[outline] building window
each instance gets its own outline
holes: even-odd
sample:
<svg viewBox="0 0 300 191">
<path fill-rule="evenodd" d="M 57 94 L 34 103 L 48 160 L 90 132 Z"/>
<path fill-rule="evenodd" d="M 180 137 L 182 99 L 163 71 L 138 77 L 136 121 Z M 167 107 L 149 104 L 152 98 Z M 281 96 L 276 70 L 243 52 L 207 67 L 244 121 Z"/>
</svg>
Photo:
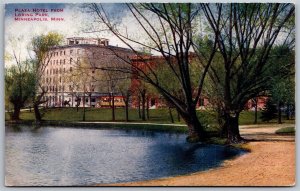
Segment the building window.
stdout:
<svg viewBox="0 0 300 191">
<path fill-rule="evenodd" d="M 63 68 L 63 72 L 65 73 L 65 68 Z"/>
<path fill-rule="evenodd" d="M 64 58 L 63 63 L 64 65 L 66 60 Z"/>
<path fill-rule="evenodd" d="M 60 66 L 62 64 L 62 60 L 60 60 Z"/>
<path fill-rule="evenodd" d="M 73 59 L 71 57 L 70 60 L 70 64 L 72 64 Z"/>
<path fill-rule="evenodd" d="M 70 67 L 70 72 L 72 72 L 72 67 Z"/>
<path fill-rule="evenodd" d="M 48 68 L 46 71 L 46 72 L 48 76 Z"/>
<path fill-rule="evenodd" d="M 73 54 L 73 50 L 70 50 L 70 54 L 72 55 Z"/>
<path fill-rule="evenodd" d="M 60 51 L 60 56 L 62 56 L 62 51 Z"/>
<path fill-rule="evenodd" d="M 65 52 L 64 50 L 64 54 L 65 56 Z"/>
</svg>

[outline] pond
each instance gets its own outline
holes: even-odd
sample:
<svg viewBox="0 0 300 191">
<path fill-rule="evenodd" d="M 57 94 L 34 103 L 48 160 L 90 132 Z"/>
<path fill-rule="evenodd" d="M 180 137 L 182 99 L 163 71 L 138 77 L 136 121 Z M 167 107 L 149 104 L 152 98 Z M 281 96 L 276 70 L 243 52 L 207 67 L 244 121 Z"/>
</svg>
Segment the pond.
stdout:
<svg viewBox="0 0 300 191">
<path fill-rule="evenodd" d="M 5 159 L 6 185 L 21 186 L 79 186 L 92 185 L 96 183 L 113 183 L 146 180 L 178 175 L 188 174 L 193 172 L 206 170 L 221 165 L 224 160 L 243 154 L 245 152 L 235 148 L 197 143 L 197 144 L 186 143 L 186 134 L 167 133 L 137 130 L 123 130 L 53 127 L 33 128 L 25 126 L 19 126 L 17 127 L 6 127 Z"/>
</svg>

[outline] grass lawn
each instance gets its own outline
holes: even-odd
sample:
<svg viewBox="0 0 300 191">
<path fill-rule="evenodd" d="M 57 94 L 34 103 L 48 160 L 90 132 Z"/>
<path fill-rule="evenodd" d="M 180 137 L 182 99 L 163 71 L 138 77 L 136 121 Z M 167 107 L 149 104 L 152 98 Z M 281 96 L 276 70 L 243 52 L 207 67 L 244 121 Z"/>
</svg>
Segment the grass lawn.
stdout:
<svg viewBox="0 0 300 191">
<path fill-rule="evenodd" d="M 77 113 L 76 108 L 50 108 L 52 109 L 47 109 L 43 118 L 44 120 L 55 121 L 65 121 L 69 122 L 74 121 L 82 121 L 83 113 L 83 109 L 79 107 L 79 111 Z M 86 108 L 86 121 L 112 121 L 112 112 L 110 108 Z M 167 123 L 171 123 L 171 121 L 168 109 L 150 109 L 149 114 L 150 118 L 144 122 L 151 123 L 160 123 L 164 124 Z M 207 127 L 215 129 L 217 126 L 216 113 L 212 111 L 206 110 L 198 110 L 197 113 L 200 120 Z M 240 125 L 246 125 L 253 124 L 254 120 L 254 111 L 245 111 L 240 114 Z M 143 122 L 139 117 L 137 109 L 130 109 L 129 114 L 129 120 L 133 122 Z M 125 113 L 124 108 L 117 108 L 115 113 L 116 121 L 125 121 Z M 34 112 L 26 111 L 22 111 L 20 116 L 22 120 L 34 120 Z M 178 121 L 177 113 L 173 108 L 172 113 L 175 124 L 184 124 L 183 120 Z M 260 114 L 262 113 L 258 112 L 258 124 L 271 124 L 276 123 L 276 118 L 268 123 L 260 120 Z M 282 117 L 284 123 L 294 123 L 294 120 L 285 120 L 285 117 Z M 5 119 L 9 121 L 9 114 L 5 112 Z"/>
<path fill-rule="evenodd" d="M 281 135 L 287 135 L 285 134 L 295 135 L 295 127 L 286 127 L 278 129 L 275 133 Z"/>
</svg>

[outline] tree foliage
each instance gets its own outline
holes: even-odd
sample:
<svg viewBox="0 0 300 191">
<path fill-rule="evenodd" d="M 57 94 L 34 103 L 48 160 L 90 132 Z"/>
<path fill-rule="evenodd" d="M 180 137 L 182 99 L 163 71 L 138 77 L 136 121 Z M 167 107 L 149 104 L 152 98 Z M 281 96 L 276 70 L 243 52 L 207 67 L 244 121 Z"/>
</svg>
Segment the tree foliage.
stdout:
<svg viewBox="0 0 300 191">
<path fill-rule="evenodd" d="M 37 82 L 35 86 L 32 90 L 34 93 L 32 99 L 35 115 L 35 117 L 37 121 L 41 121 L 42 119 L 42 114 L 41 114 L 39 109 L 39 105 L 48 101 L 49 100 L 43 100 L 44 95 L 46 94 L 48 90 L 44 87 L 42 86 L 41 81 L 46 69 L 49 64 L 52 57 L 51 50 L 50 52 L 51 47 L 60 45 L 63 39 L 63 36 L 56 32 L 49 32 L 49 33 L 36 36 L 32 38 L 29 47 L 34 53 L 34 58 L 31 59 L 34 61 L 34 69 L 36 74 L 36 78 Z"/>
<path fill-rule="evenodd" d="M 281 66 L 270 61 L 270 57 L 273 51 L 275 45 L 279 45 L 291 47 L 294 41 L 290 34 L 294 33 L 294 26 L 286 24 L 293 19 L 295 12 L 295 7 L 291 4 L 258 4 L 200 4 L 203 11 L 209 27 L 210 31 L 213 35 L 217 43 L 218 54 L 216 54 L 213 63 L 209 69 L 209 76 L 213 82 L 213 86 L 220 95 L 219 99 L 221 104 L 222 110 L 221 114 L 225 121 L 224 128 L 226 136 L 229 142 L 240 142 L 242 139 L 239 133 L 238 124 L 239 115 L 247 101 L 260 93 L 270 88 L 270 81 L 272 77 L 285 72 L 274 73 L 274 68 Z M 289 34 L 284 33 L 288 28 Z"/>
<path fill-rule="evenodd" d="M 205 68 L 201 74 L 197 76 L 197 84 L 193 87 L 190 70 L 190 59 L 191 51 L 196 48 L 194 41 L 194 36 L 198 31 L 196 28 L 198 10 L 195 4 L 185 3 L 178 4 L 164 3 L 165 4 L 156 3 L 144 4 L 126 4 L 128 12 L 131 16 L 143 38 L 139 39 L 131 35 L 127 35 L 126 30 L 122 29 L 120 25 L 112 18 L 107 13 L 105 9 L 105 5 L 99 4 L 91 4 L 89 12 L 93 13 L 98 22 L 97 24 L 102 26 L 108 30 L 120 40 L 129 48 L 136 53 L 143 64 L 142 68 L 129 62 L 127 63 L 132 66 L 132 71 L 136 74 L 138 78 L 152 85 L 164 98 L 169 104 L 175 107 L 187 124 L 189 128 L 189 136 L 188 140 L 197 140 L 205 138 L 203 126 L 199 121 L 196 114 L 196 106 L 201 95 L 204 79 L 210 63 L 210 59 L 204 61 L 201 65 Z M 145 48 L 161 56 L 164 60 L 167 71 L 173 79 L 172 83 L 178 84 L 180 90 L 175 92 L 170 89 L 165 83 L 162 83 L 157 70 L 155 70 L 153 65 L 138 51 L 138 46 Z M 216 51 L 215 50 L 209 54 L 213 55 Z M 121 69 L 118 70 L 122 72 L 128 72 Z M 181 92 L 179 98 L 177 92 Z"/>
<path fill-rule="evenodd" d="M 25 105 L 33 95 L 34 93 L 32 90 L 36 84 L 36 78 L 34 70 L 33 72 L 32 64 L 29 60 L 22 62 L 5 69 L 5 94 L 8 99 L 9 102 L 13 105 L 14 111 L 11 116 L 12 121 L 13 120 L 19 120 L 20 111 Z"/>
</svg>

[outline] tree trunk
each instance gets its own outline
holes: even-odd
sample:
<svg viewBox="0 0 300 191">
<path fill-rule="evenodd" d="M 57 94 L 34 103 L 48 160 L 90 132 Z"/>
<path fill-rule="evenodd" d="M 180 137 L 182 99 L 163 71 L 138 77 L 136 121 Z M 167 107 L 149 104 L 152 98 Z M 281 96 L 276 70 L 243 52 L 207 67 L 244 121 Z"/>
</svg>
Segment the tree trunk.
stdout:
<svg viewBox="0 0 300 191">
<path fill-rule="evenodd" d="M 291 114 L 290 110 L 291 110 L 290 104 L 287 104 L 286 107 L 286 119 L 289 120 L 290 120 Z"/>
<path fill-rule="evenodd" d="M 74 103 L 74 98 L 72 97 L 74 97 L 72 93 L 71 101 L 72 99 L 72 108 L 74 106 L 73 101 Z"/>
<path fill-rule="evenodd" d="M 226 139 L 227 137 L 227 143 L 239 143 L 243 141 L 244 139 L 240 136 L 239 127 L 239 112 L 225 112 L 224 117 L 225 119 L 225 123 L 223 127 L 224 128 L 226 128 L 222 130 L 227 134 Z"/>
<path fill-rule="evenodd" d="M 129 119 L 129 111 L 128 100 L 126 100 L 125 103 L 125 110 L 126 120 L 128 123 Z"/>
<path fill-rule="evenodd" d="M 38 107 L 40 105 L 35 103 L 34 102 L 33 107 L 34 107 L 35 119 L 38 123 L 39 122 L 42 120 L 41 114 Z"/>
<path fill-rule="evenodd" d="M 255 103 L 255 113 L 254 124 L 257 124 L 257 116 L 258 102 L 258 98 L 256 98 L 254 99 Z"/>
<path fill-rule="evenodd" d="M 143 121 L 147 120 L 146 119 L 145 106 L 146 99 L 145 96 L 145 93 L 143 93 L 141 94 L 142 104 L 142 116 L 141 116 Z"/>
<path fill-rule="evenodd" d="M 281 124 L 282 123 L 281 116 L 282 115 L 281 112 L 281 104 L 279 101 L 277 105 L 278 113 L 278 124 Z"/>
<path fill-rule="evenodd" d="M 177 112 L 177 119 L 179 123 L 181 121 L 180 116 L 180 112 L 179 114 L 178 110 L 176 110 Z"/>
<path fill-rule="evenodd" d="M 147 95 L 146 102 L 146 108 L 147 116 L 147 120 L 151 119 L 150 118 L 149 111 L 149 98 Z"/>
<path fill-rule="evenodd" d="M 89 95 L 89 107 L 92 108 L 91 96 L 91 92 Z"/>
<path fill-rule="evenodd" d="M 169 112 L 171 123 L 174 123 L 174 121 L 171 109 L 172 108 L 168 107 L 169 111 Z"/>
<path fill-rule="evenodd" d="M 21 108 L 18 104 L 14 104 L 14 110 L 11 116 L 11 120 L 20 120 L 20 116 L 19 118 L 20 115 L 20 112 Z"/>
<path fill-rule="evenodd" d="M 227 138 L 228 130 L 227 126 L 226 128 L 225 118 L 224 111 L 222 109 L 218 109 L 218 113 L 217 117 L 218 121 L 218 124 L 220 128 L 220 137 L 223 138 Z"/>
<path fill-rule="evenodd" d="M 115 121 L 115 105 L 113 92 L 112 94 L 112 121 Z"/>
<path fill-rule="evenodd" d="M 181 113 L 181 115 L 183 119 L 186 123 L 188 127 L 188 134 L 187 141 L 190 142 L 198 142 L 204 140 L 204 139 L 206 136 L 205 132 L 203 127 L 199 121 L 199 120 L 196 114 L 196 109 L 194 108 L 195 109 L 191 109 L 186 113 Z"/>
<path fill-rule="evenodd" d="M 138 111 L 139 119 L 141 119 L 141 109 L 140 105 L 141 101 L 140 96 L 138 96 Z"/>
<path fill-rule="evenodd" d="M 83 102 L 83 121 L 85 121 L 85 100 L 86 102 L 85 97 L 85 93 L 84 91 Z"/>
</svg>

